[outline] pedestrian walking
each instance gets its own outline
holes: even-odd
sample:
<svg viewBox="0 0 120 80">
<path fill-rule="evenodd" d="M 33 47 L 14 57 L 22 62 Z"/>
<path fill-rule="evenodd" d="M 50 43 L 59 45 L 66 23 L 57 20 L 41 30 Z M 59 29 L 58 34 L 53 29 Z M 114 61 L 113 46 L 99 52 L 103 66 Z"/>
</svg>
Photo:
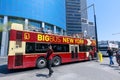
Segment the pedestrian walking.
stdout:
<svg viewBox="0 0 120 80">
<path fill-rule="evenodd" d="M 52 67 L 52 62 L 53 50 L 51 45 L 49 45 L 46 57 L 47 63 L 47 67 L 49 71 L 49 73 L 47 77 L 50 77 L 54 71 L 52 70 L 51 65 Z"/>
<path fill-rule="evenodd" d="M 117 52 L 116 50 L 116 61 L 120 67 L 120 48 Z"/>
<path fill-rule="evenodd" d="M 113 58 L 113 53 L 112 48 L 111 50 L 109 46 L 107 51 L 110 61 L 110 66 L 113 65 L 114 65 Z"/>
</svg>

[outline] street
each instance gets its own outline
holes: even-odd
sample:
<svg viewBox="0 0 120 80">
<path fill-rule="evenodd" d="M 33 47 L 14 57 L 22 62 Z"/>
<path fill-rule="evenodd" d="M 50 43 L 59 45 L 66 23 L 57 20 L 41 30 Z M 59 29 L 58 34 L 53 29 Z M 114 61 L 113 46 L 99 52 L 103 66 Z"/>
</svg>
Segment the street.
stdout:
<svg viewBox="0 0 120 80">
<path fill-rule="evenodd" d="M 111 66 L 109 66 L 109 60 L 106 56 L 106 59 L 105 57 L 102 63 L 98 62 L 94 61 L 96 60 L 90 61 L 78 62 L 67 64 L 61 65 L 57 67 L 53 67 L 54 72 L 52 76 L 50 78 L 46 78 L 47 73 L 48 75 L 48 70 L 46 68 L 42 69 L 34 69 L 36 68 L 29 69 L 19 70 L 11 71 L 7 70 L 7 63 L 6 61 L 8 60 L 0 59 L 0 80 L 120 80 L 120 67 L 118 67 L 118 65 L 115 60 L 115 57 L 114 59 L 115 65 Z"/>
</svg>

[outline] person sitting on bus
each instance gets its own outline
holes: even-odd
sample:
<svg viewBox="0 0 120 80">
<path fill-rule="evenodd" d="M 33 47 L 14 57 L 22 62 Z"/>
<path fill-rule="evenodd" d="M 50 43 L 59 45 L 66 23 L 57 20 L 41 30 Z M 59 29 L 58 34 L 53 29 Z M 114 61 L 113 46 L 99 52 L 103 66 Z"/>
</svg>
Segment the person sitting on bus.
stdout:
<svg viewBox="0 0 120 80">
<path fill-rule="evenodd" d="M 49 34 L 52 34 L 52 29 L 51 31 L 49 27 L 47 30 L 48 35 Z"/>
<path fill-rule="evenodd" d="M 40 30 L 41 33 L 45 33 L 43 29 L 43 27 L 41 27 Z"/>
</svg>

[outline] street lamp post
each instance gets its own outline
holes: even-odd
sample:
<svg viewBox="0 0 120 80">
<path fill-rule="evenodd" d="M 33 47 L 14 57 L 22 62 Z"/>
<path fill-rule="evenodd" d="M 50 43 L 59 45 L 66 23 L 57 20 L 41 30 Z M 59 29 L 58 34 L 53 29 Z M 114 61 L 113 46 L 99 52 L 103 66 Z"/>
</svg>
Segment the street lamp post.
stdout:
<svg viewBox="0 0 120 80">
<path fill-rule="evenodd" d="M 96 38 L 95 36 L 96 42 L 96 47 L 98 53 L 98 41 L 97 30 L 96 17 L 95 8 L 94 4 L 91 5 L 93 5 L 94 17 L 95 30 L 95 34 Z"/>
<path fill-rule="evenodd" d="M 96 17 L 95 9 L 95 5 L 93 4 L 91 4 L 91 5 L 87 7 L 82 10 L 81 11 L 81 12 L 88 9 L 88 8 L 93 7 L 94 20 L 95 28 L 95 36 L 96 44 L 96 48 L 97 54 L 96 52 L 96 57 L 98 60 L 97 52 L 98 54 L 98 41 L 97 30 Z"/>
</svg>

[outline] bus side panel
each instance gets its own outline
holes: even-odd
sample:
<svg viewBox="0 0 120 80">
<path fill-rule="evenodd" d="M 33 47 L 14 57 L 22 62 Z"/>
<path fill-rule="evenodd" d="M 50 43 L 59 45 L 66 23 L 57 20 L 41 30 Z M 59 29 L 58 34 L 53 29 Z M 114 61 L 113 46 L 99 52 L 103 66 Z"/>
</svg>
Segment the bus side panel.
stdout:
<svg viewBox="0 0 120 80">
<path fill-rule="evenodd" d="M 33 55 L 25 55 L 23 60 L 24 64 L 23 63 L 24 67 L 24 68 L 31 67 L 35 67 L 36 61 L 36 59 L 37 57 Z"/>
<path fill-rule="evenodd" d="M 61 61 L 62 59 L 62 63 L 72 62 L 71 61 L 71 54 L 69 53 L 62 53 L 58 55 L 62 58 Z"/>
<path fill-rule="evenodd" d="M 80 52 L 78 55 L 80 62 L 82 60 L 86 60 L 86 53 L 84 52 Z"/>
<path fill-rule="evenodd" d="M 8 56 L 8 69 L 18 69 L 23 68 L 23 65 L 19 65 L 21 66 L 15 64 L 18 62 L 15 62 L 15 56 Z"/>
<path fill-rule="evenodd" d="M 24 68 L 31 67 L 36 67 L 37 59 L 41 57 L 45 57 L 45 54 L 40 54 L 42 55 L 38 54 L 34 54 L 32 55 L 25 55 L 24 58 L 23 63 L 24 61 Z"/>
<path fill-rule="evenodd" d="M 14 65 L 14 56 L 8 56 L 8 69 L 13 69 Z"/>
</svg>

